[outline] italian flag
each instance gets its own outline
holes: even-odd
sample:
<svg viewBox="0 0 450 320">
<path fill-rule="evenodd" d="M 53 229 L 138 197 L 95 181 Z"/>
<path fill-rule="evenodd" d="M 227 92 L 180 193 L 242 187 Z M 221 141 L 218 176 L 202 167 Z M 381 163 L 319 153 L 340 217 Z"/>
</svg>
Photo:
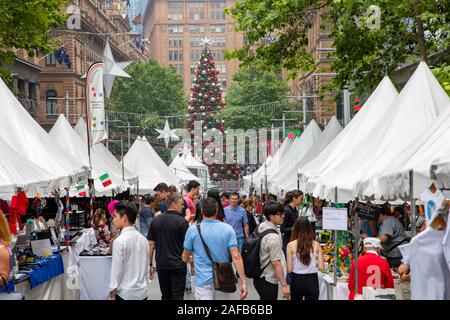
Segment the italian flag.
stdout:
<svg viewBox="0 0 450 320">
<path fill-rule="evenodd" d="M 112 184 L 112 182 L 108 173 L 104 173 L 104 174 L 99 177 L 99 178 L 102 183 L 103 187 L 106 187 Z"/>
<path fill-rule="evenodd" d="M 77 191 L 79 196 L 81 197 L 85 197 L 87 193 L 86 192 L 85 185 L 80 185 L 78 186 L 77 187 Z"/>
</svg>

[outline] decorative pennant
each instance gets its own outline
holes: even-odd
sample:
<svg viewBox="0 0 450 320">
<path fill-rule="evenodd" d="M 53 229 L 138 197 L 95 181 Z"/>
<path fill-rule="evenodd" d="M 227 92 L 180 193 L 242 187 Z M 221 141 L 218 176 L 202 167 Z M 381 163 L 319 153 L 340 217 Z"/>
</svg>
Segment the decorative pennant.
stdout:
<svg viewBox="0 0 450 320">
<path fill-rule="evenodd" d="M 104 174 L 99 177 L 99 178 L 102 183 L 103 187 L 105 187 L 105 188 L 112 184 L 112 180 L 111 180 L 109 175 L 108 173 L 104 173 Z"/>
<path fill-rule="evenodd" d="M 77 187 L 77 191 L 79 196 L 81 197 L 85 197 L 87 194 L 85 187 L 85 185 L 80 185 L 78 186 Z"/>
</svg>

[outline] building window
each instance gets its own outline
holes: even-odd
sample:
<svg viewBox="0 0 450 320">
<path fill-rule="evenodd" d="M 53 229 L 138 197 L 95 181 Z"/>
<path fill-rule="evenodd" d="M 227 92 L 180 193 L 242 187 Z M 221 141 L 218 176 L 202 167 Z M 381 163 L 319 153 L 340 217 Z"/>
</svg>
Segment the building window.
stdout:
<svg viewBox="0 0 450 320">
<path fill-rule="evenodd" d="M 211 1 L 210 7 L 215 9 L 224 8 L 225 8 L 225 1 Z"/>
<path fill-rule="evenodd" d="M 211 52 L 214 60 L 224 60 L 224 51 L 220 50 L 218 51 L 213 51 Z"/>
<path fill-rule="evenodd" d="M 170 33 L 183 33 L 183 25 L 168 25 L 169 34 Z"/>
<path fill-rule="evenodd" d="M 225 18 L 225 14 L 224 12 L 216 11 L 215 12 L 211 12 L 211 19 L 214 20 L 224 20 Z"/>
<path fill-rule="evenodd" d="M 220 72 L 220 74 L 225 74 L 227 70 L 227 65 L 225 64 L 217 64 L 216 66 L 217 68 Z"/>
<path fill-rule="evenodd" d="M 211 33 L 225 33 L 226 31 L 226 26 L 223 24 L 219 24 L 221 25 L 211 25 L 211 29 L 210 27 Z"/>
<path fill-rule="evenodd" d="M 189 19 L 194 20 L 200 20 L 205 19 L 205 13 L 203 12 L 190 12 L 189 15 Z"/>
<path fill-rule="evenodd" d="M 199 47 L 202 41 L 202 38 L 191 38 L 190 41 L 190 46 L 193 47 Z"/>
<path fill-rule="evenodd" d="M 198 61 L 200 59 L 202 51 L 200 50 L 191 50 L 191 60 Z"/>
<path fill-rule="evenodd" d="M 226 39 L 224 38 L 212 38 L 213 42 L 214 45 L 217 46 L 225 46 L 226 44 Z"/>
<path fill-rule="evenodd" d="M 183 66 L 183 64 L 169 64 L 170 67 L 174 68 L 177 73 L 178 74 L 183 76 L 184 71 Z"/>
<path fill-rule="evenodd" d="M 205 26 L 203 25 L 190 25 L 189 28 L 190 33 L 204 33 L 205 31 Z"/>
<path fill-rule="evenodd" d="M 183 60 L 183 51 L 169 51 L 169 60 L 172 61 L 179 61 Z"/>
<path fill-rule="evenodd" d="M 181 13 L 169 13 L 168 15 L 168 19 L 169 21 L 182 20 L 183 18 L 183 14 Z"/>
<path fill-rule="evenodd" d="M 45 62 L 47 66 L 55 66 L 56 64 L 56 59 L 53 53 L 49 54 L 45 57 Z"/>
<path fill-rule="evenodd" d="M 46 93 L 46 114 L 49 115 L 56 115 L 57 113 L 57 100 L 51 98 L 56 98 L 57 96 L 57 95 L 56 91 L 52 90 L 48 90 Z"/>
<path fill-rule="evenodd" d="M 183 7 L 183 2 L 179 1 L 168 1 L 168 8 L 171 9 L 182 9 Z"/>
<path fill-rule="evenodd" d="M 202 1 L 192 1 L 190 2 L 189 3 L 189 8 L 193 9 L 194 8 L 203 8 L 205 7 L 205 3 Z"/>
<path fill-rule="evenodd" d="M 169 47 L 182 47 L 183 45 L 183 39 L 181 38 L 170 38 L 169 37 L 168 42 Z"/>
</svg>

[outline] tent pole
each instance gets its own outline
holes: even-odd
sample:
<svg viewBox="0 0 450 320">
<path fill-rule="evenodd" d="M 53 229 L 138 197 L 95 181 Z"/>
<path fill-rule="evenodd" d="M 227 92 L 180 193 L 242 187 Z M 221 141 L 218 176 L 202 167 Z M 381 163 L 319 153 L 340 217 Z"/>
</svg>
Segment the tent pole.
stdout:
<svg viewBox="0 0 450 320">
<path fill-rule="evenodd" d="M 335 230 L 333 231 L 334 245 L 334 263 L 333 267 L 334 279 L 334 286 L 337 286 L 337 268 L 338 248 L 337 241 L 338 239 L 337 230 Z M 335 207 L 337 207 L 338 199 L 338 189 L 339 188 L 335 187 Z"/>
<path fill-rule="evenodd" d="M 416 234 L 416 209 L 414 195 L 414 171 L 410 169 L 409 173 L 410 187 L 410 192 L 411 212 L 410 216 L 411 224 L 411 235 L 413 238 Z"/>
<path fill-rule="evenodd" d="M 298 171 L 297 173 L 297 190 L 301 189 L 300 188 L 300 177 Z"/>
<path fill-rule="evenodd" d="M 355 241 L 354 256 L 355 262 L 354 266 L 355 274 L 354 272 L 355 286 L 355 295 L 359 294 L 358 293 L 358 263 L 359 243 L 359 222 L 358 215 L 355 210 L 358 202 L 358 198 L 356 198 L 352 209 L 354 216 L 354 235 Z"/>
</svg>

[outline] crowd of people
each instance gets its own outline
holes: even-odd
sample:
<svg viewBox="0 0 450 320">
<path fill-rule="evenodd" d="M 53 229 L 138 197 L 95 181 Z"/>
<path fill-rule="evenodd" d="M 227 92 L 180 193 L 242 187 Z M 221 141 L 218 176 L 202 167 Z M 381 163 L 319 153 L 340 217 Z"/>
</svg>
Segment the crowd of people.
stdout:
<svg viewBox="0 0 450 320">
<path fill-rule="evenodd" d="M 238 283 L 241 300 L 248 295 L 249 281 L 253 281 L 253 285 L 261 300 L 276 300 L 279 296 L 279 287 L 283 298 L 294 300 L 317 300 L 319 296 L 319 280 L 318 273 L 324 269 L 324 260 L 321 246 L 314 231 L 322 229 L 322 208 L 327 204 L 319 199 L 312 199 L 308 214 L 298 214 L 305 201 L 302 191 L 296 190 L 287 192 L 282 204 L 273 196 L 258 195 L 242 196 L 236 192 L 229 194 L 212 189 L 200 194 L 201 186 L 197 181 L 189 181 L 184 196 L 174 187 L 161 182 L 154 189 L 154 195 L 145 197 L 141 209 L 132 201 L 113 201 L 104 209 L 98 207 L 91 222 L 99 244 L 109 244 L 112 250 L 112 265 L 110 287 L 110 298 L 117 300 L 139 300 L 148 299 L 147 281 L 157 276 L 162 300 L 183 300 L 186 292 L 192 292 L 196 300 L 229 299 L 231 294 L 217 285 L 217 273 L 227 265 L 232 266 L 233 273 L 227 275 L 230 282 Z M 358 258 L 358 294 L 362 293 L 362 286 L 393 288 L 391 268 L 405 275 L 409 272 L 408 266 L 402 265 L 402 257 L 398 247 L 408 241 L 397 209 L 382 212 L 377 223 L 366 224 L 362 235 L 365 253 Z M 0 210 L 0 274 L 3 285 L 11 279 L 11 237 L 5 217 Z M 350 292 L 349 299 L 354 299 L 355 270 L 353 261 L 350 272 L 348 285 Z M 372 270 L 375 265 L 380 271 L 376 283 L 371 283 Z M 34 222 L 39 228 L 45 222 L 38 216 Z M 256 247 L 257 255 L 250 253 Z"/>
</svg>

